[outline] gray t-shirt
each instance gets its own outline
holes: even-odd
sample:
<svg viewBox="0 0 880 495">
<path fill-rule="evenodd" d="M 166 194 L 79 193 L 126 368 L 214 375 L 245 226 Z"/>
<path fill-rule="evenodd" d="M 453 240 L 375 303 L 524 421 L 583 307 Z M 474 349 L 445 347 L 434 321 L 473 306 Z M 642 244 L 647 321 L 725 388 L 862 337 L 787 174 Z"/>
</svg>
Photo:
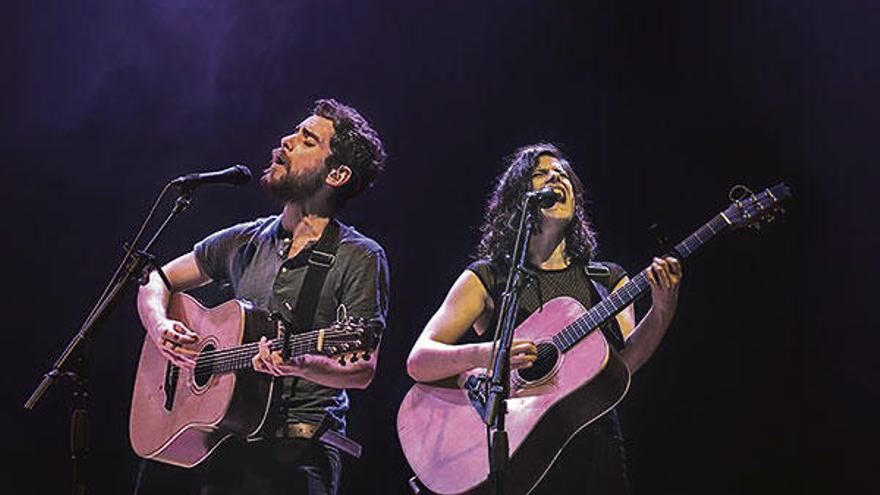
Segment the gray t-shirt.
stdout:
<svg viewBox="0 0 880 495">
<path fill-rule="evenodd" d="M 295 305 L 312 249 L 308 247 L 292 258 L 287 259 L 291 234 L 283 229 L 279 216 L 272 216 L 236 225 L 212 234 L 194 246 L 195 257 L 201 270 L 214 281 L 231 284 L 236 298 L 248 301 L 258 308 L 270 311 L 282 311 L 285 302 Z M 349 316 L 369 318 L 385 328 L 388 307 L 389 277 L 385 252 L 379 244 L 350 227 L 340 223 L 340 239 L 335 262 L 328 271 L 314 317 L 314 328 L 321 328 L 336 322 L 338 306 L 344 305 Z M 303 379 L 284 377 L 281 381 L 282 389 L 270 412 L 289 422 L 320 423 L 326 413 L 336 419 L 335 430 L 345 431 L 345 412 L 350 408 L 346 391 L 329 388 Z"/>
</svg>

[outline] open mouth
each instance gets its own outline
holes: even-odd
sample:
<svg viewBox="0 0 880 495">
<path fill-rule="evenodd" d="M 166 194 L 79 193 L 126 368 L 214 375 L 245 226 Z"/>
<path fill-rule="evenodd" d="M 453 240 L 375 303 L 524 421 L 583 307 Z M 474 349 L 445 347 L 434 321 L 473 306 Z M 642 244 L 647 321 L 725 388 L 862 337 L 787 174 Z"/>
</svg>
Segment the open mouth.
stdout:
<svg viewBox="0 0 880 495">
<path fill-rule="evenodd" d="M 558 186 L 551 186 L 554 191 L 561 195 L 562 199 L 561 203 L 565 203 L 568 195 L 566 190 L 562 187 Z"/>
<path fill-rule="evenodd" d="M 263 172 L 268 173 L 275 167 L 280 167 L 286 171 L 290 170 L 289 169 L 289 163 L 286 156 L 281 153 L 281 150 L 276 148 L 272 150 L 271 159 L 267 165 Z"/>
<path fill-rule="evenodd" d="M 286 168 L 289 166 L 289 163 L 286 156 L 281 153 L 280 149 L 274 149 L 272 152 L 272 160 L 270 164 L 275 164 L 283 166 Z"/>
</svg>

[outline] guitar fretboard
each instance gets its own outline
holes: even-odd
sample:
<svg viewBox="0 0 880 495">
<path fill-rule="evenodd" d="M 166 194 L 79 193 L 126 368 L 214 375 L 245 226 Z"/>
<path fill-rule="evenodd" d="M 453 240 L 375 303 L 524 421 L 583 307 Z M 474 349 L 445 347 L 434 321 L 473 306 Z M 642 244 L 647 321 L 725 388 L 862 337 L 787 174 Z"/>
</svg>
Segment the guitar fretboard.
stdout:
<svg viewBox="0 0 880 495">
<path fill-rule="evenodd" d="M 552 339 L 554 344 L 563 352 L 567 351 L 583 338 L 609 320 L 636 300 L 646 295 L 651 290 L 646 274 L 647 269 L 640 272 L 629 281 L 600 302 L 591 308 L 582 316 L 557 333 Z M 673 255 L 682 260 L 688 257 L 729 226 L 729 222 L 725 218 L 723 214 L 719 214 L 675 246 Z"/>
<path fill-rule="evenodd" d="M 195 370 L 195 374 L 217 375 L 252 368 L 252 360 L 259 352 L 259 346 L 257 342 L 253 342 L 234 347 L 203 352 L 198 358 Z M 291 357 L 318 352 L 319 331 L 313 331 L 290 337 Z M 280 351 L 283 347 L 283 338 L 277 338 L 268 341 L 271 351 Z"/>
</svg>

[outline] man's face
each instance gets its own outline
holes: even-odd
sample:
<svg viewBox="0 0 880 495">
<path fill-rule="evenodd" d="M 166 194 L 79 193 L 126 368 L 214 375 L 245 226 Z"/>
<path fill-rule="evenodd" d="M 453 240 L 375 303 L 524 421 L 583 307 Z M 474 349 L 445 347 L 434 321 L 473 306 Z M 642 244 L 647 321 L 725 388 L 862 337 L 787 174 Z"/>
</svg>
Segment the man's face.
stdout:
<svg viewBox="0 0 880 495">
<path fill-rule="evenodd" d="M 261 178 L 261 182 L 270 195 L 284 202 L 295 201 L 309 197 L 322 187 L 327 173 L 325 159 L 331 155 L 330 140 L 334 133 L 333 121 L 323 117 L 312 115 L 300 123 L 291 134 L 284 136 L 280 142 L 280 147 L 272 150 L 272 160 Z"/>
<path fill-rule="evenodd" d="M 542 210 L 545 217 L 569 222 L 574 216 L 574 192 L 572 183 L 568 173 L 558 159 L 549 155 L 541 155 L 532 173 L 531 178 L 532 191 L 546 187 L 550 187 L 562 195 L 564 200 Z"/>
</svg>

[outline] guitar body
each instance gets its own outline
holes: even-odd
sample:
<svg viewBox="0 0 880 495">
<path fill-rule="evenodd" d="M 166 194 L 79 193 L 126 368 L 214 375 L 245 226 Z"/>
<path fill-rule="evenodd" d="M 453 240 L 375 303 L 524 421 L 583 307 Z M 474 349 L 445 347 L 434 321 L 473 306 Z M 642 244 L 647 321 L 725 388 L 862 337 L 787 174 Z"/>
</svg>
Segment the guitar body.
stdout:
<svg viewBox="0 0 880 495">
<path fill-rule="evenodd" d="M 139 456 L 183 467 L 193 467 L 205 459 L 224 440 L 234 435 L 243 437 L 256 433 L 264 423 L 272 391 L 272 376 L 248 371 L 202 376 L 174 366 L 163 356 L 150 339 L 146 338 L 143 345 L 133 393 L 129 428 L 132 447 Z M 190 296 L 181 293 L 172 295 L 168 311 L 169 317 L 181 321 L 200 336 L 197 349 L 201 352 L 226 349 L 259 340 L 261 336 L 274 338 L 278 328 L 265 316 L 234 300 L 207 310 Z"/>
<path fill-rule="evenodd" d="M 615 406 L 624 396 L 629 386 L 630 373 L 626 365 L 609 347 L 601 332 L 594 331 L 563 353 L 558 353 L 554 362 L 542 376 L 529 375 L 525 369 L 513 373 L 506 422 L 511 457 L 506 474 L 505 494 L 529 493 L 546 473 L 566 443 L 580 430 Z M 489 470 L 486 428 L 463 387 L 467 373 L 457 379 L 457 386 L 417 384 L 409 391 L 399 409 L 397 427 L 404 454 L 421 482 L 431 491 L 441 494 L 488 493 L 491 488 L 487 480 Z M 560 296 L 544 304 L 543 309 L 534 313 L 515 330 L 514 338 L 532 340 L 541 347 L 553 346 L 551 337 L 581 316 L 587 311 L 577 300 Z"/>
</svg>

